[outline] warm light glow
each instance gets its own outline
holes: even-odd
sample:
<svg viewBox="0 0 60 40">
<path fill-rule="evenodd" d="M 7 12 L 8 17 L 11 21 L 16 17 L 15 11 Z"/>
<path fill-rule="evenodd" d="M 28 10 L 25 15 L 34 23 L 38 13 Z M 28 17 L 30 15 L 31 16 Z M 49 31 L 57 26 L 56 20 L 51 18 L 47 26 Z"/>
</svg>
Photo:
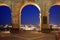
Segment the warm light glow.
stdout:
<svg viewBox="0 0 60 40">
<path fill-rule="evenodd" d="M 4 4 L 0 4 L 0 6 L 7 6 L 10 7 L 8 5 Z"/>
<path fill-rule="evenodd" d="M 20 14 L 22 10 L 26 5 L 31 5 L 29 4 L 36 6 L 40 11 L 41 14 L 41 9 L 40 8 L 36 3 L 28 2 L 24 4 L 20 9 Z"/>
<path fill-rule="evenodd" d="M 41 12 L 39 17 L 40 19 L 40 26 L 39 24 L 40 28 L 40 32 L 41 30 Z"/>
<path fill-rule="evenodd" d="M 10 34 L 9 33 L 11 32 L 9 31 L 4 31 L 2 33 Z"/>
<path fill-rule="evenodd" d="M 60 5 L 60 2 L 56 2 L 56 3 L 51 6 L 57 5 Z"/>
</svg>

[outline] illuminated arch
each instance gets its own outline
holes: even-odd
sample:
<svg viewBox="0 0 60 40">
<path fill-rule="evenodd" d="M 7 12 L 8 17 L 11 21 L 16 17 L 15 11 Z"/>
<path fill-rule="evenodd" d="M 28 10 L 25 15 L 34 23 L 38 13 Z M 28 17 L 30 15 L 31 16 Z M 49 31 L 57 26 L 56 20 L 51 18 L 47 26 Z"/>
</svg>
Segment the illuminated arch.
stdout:
<svg viewBox="0 0 60 40">
<path fill-rule="evenodd" d="M 20 9 L 20 14 L 22 10 L 25 6 L 26 6 L 30 4 L 35 6 L 41 11 L 40 7 L 35 3 L 29 2 L 27 3 L 26 3 L 23 5 L 22 6 Z"/>
<path fill-rule="evenodd" d="M 49 17 L 50 21 L 48 22 L 51 24 L 60 24 L 60 23 L 58 23 L 60 19 L 59 20 L 60 16 L 59 18 L 60 14 L 60 12 L 59 9 L 60 11 L 60 5 L 58 4 L 54 4 L 54 5 L 50 7 L 49 14 L 50 12 Z M 57 14 L 58 12 L 59 12 L 59 14 Z M 56 20 L 57 20 L 57 21 L 56 22 Z"/>
<path fill-rule="evenodd" d="M 8 6 L 9 7 L 7 4 L 0 4 L 0 6 Z"/>
<path fill-rule="evenodd" d="M 33 5 L 38 8 L 38 9 L 40 12 L 39 16 L 40 15 L 41 16 L 41 9 L 40 8 L 36 3 L 28 2 L 29 3 L 25 3 L 25 4 L 21 6 L 20 11 L 20 22 L 21 22 L 21 12 L 24 7 L 28 5 Z M 41 22 L 41 17 L 40 18 L 40 22 Z M 40 24 L 41 24 L 42 23 L 40 23 Z M 20 23 L 20 24 L 21 24 L 21 23 Z"/>
</svg>

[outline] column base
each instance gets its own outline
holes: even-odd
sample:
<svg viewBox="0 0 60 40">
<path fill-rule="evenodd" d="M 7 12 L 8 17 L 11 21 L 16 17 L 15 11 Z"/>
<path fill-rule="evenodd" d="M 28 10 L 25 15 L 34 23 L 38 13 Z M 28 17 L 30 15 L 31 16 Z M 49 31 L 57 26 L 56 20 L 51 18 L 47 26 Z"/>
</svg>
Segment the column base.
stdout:
<svg viewBox="0 0 60 40">
<path fill-rule="evenodd" d="M 13 33 L 18 33 L 19 32 L 19 28 L 11 28 L 10 32 Z"/>
<path fill-rule="evenodd" d="M 43 28 L 45 29 L 41 29 L 41 32 L 45 33 L 49 33 L 50 31 L 50 29 L 48 28 Z"/>
</svg>

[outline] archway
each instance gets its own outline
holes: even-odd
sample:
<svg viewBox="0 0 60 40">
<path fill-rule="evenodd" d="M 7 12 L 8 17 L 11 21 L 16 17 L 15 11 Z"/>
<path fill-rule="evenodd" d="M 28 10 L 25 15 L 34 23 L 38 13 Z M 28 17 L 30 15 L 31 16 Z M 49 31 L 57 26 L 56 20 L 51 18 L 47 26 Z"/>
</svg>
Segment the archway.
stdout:
<svg viewBox="0 0 60 40">
<path fill-rule="evenodd" d="M 50 20 L 49 21 L 52 26 L 52 24 L 56 25 L 60 25 L 60 5 L 55 5 L 51 7 L 49 11 L 50 12 L 49 17 Z"/>
<path fill-rule="evenodd" d="M 0 5 L 0 25 L 11 25 L 12 18 L 11 17 L 11 8 L 10 10 L 9 6 L 5 5 L 1 4 L 3 5 Z"/>
<path fill-rule="evenodd" d="M 40 26 L 40 20 L 41 22 L 40 13 L 41 15 L 40 9 L 38 5 L 34 3 L 28 3 L 24 5 L 23 5 L 20 12 L 21 14 L 20 18 L 21 17 L 20 21 L 21 19 L 21 25 L 25 25 L 30 26 L 28 25 L 32 26 L 30 25 Z"/>
</svg>

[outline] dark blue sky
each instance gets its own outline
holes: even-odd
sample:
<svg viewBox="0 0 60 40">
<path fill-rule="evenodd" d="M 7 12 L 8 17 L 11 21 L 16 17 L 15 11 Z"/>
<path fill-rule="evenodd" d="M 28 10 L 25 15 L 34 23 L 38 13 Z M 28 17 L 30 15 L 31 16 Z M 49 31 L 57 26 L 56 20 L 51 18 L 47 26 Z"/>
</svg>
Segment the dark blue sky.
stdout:
<svg viewBox="0 0 60 40">
<path fill-rule="evenodd" d="M 9 24 L 10 26 L 11 22 L 11 11 L 9 7 L 5 6 L 0 6 L 0 25 L 4 25 Z"/>
<path fill-rule="evenodd" d="M 22 24 L 26 25 L 24 24 L 31 25 L 29 24 L 35 25 L 39 25 L 40 23 L 39 15 L 40 11 L 39 10 L 36 6 L 32 5 L 28 5 L 24 7 L 21 12 L 22 16 L 21 17 L 21 24 Z"/>
<path fill-rule="evenodd" d="M 50 11 L 50 16 L 49 14 L 50 20 L 50 24 L 55 24 L 59 25 L 60 23 L 60 5 L 56 5 L 51 7 L 49 13 Z"/>
</svg>

